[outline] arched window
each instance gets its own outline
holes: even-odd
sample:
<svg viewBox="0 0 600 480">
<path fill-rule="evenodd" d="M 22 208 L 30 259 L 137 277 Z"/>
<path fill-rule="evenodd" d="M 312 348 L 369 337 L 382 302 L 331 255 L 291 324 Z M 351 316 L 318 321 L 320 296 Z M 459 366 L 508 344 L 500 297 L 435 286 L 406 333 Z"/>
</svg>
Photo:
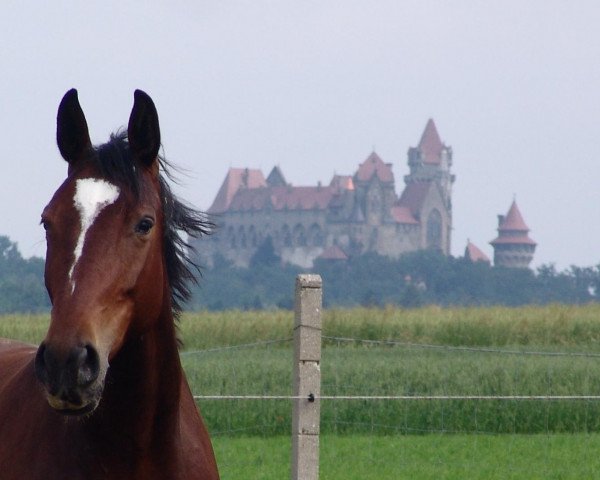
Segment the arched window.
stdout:
<svg viewBox="0 0 600 480">
<path fill-rule="evenodd" d="M 292 236 L 288 225 L 284 225 L 282 228 L 282 237 L 284 247 L 288 247 L 292 246 Z"/>
<path fill-rule="evenodd" d="M 239 244 L 240 247 L 242 248 L 246 248 L 247 244 L 246 235 L 245 230 L 243 226 L 240 226 L 238 230 Z"/>
<path fill-rule="evenodd" d="M 436 209 L 432 209 L 427 218 L 426 229 L 426 244 L 427 248 L 438 249 L 442 249 L 442 218 L 440 212 Z"/>
<path fill-rule="evenodd" d="M 232 226 L 228 226 L 226 233 L 226 236 L 229 242 L 231 248 L 235 248 L 236 246 L 236 238 L 234 229 Z"/>
<path fill-rule="evenodd" d="M 315 223 L 310 226 L 309 232 L 309 244 L 313 246 L 323 246 L 324 242 L 324 236 L 321 227 Z"/>
<path fill-rule="evenodd" d="M 253 225 L 249 227 L 248 235 L 251 247 L 256 248 L 258 244 L 258 240 L 255 228 Z"/>
<path fill-rule="evenodd" d="M 298 224 L 294 227 L 293 234 L 293 241 L 294 245 L 301 246 L 305 246 L 307 245 L 307 241 L 306 232 L 304 226 L 300 224 Z"/>
</svg>

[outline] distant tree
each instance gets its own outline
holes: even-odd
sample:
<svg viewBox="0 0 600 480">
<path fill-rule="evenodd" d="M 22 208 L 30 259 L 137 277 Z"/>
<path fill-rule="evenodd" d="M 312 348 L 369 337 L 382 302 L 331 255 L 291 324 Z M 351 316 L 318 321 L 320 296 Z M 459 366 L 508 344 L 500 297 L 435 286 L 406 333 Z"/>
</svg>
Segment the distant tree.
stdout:
<svg viewBox="0 0 600 480">
<path fill-rule="evenodd" d="M 552 265 L 541 266 L 536 270 L 495 267 L 483 262 L 472 262 L 466 259 L 443 255 L 434 249 L 403 254 L 399 259 L 391 259 L 371 253 L 351 257 L 346 261 L 317 260 L 309 272 L 320 274 L 323 279 L 323 303 L 326 308 L 337 307 L 399 305 L 409 308 L 430 304 L 463 306 L 472 305 L 505 305 L 546 304 L 551 302 L 578 303 L 597 301 L 600 290 L 600 266 L 586 268 L 572 267 L 560 272 Z M 271 241 L 266 241 L 252 260 L 250 268 L 238 268 L 225 261 L 215 262 L 215 266 L 207 271 L 189 307 L 218 309 L 237 308 L 293 308 L 293 279 L 303 269 L 289 265 L 282 265 L 279 258 L 274 254 Z"/>
<path fill-rule="evenodd" d="M 48 310 L 49 302 L 43 281 L 44 263 L 43 259 L 35 257 L 24 259 L 19 252 L 17 244 L 13 242 L 6 236 L 0 236 L 0 313 L 37 312 Z"/>
<path fill-rule="evenodd" d="M 274 246 L 273 241 L 271 236 L 267 236 L 263 242 L 259 245 L 256 251 L 250 260 L 250 268 L 254 268 L 258 266 L 273 266 L 277 265 L 281 263 L 281 258 L 276 255 Z"/>
</svg>

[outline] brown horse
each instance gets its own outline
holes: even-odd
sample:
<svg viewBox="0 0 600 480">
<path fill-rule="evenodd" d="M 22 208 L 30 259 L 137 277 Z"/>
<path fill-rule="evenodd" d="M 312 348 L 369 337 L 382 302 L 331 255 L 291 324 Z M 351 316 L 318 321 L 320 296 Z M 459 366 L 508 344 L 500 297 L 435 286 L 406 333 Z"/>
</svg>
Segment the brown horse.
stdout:
<svg viewBox="0 0 600 480">
<path fill-rule="evenodd" d="M 110 142 L 95 148 L 91 145 L 87 125 L 75 89 L 66 93 L 57 112 L 57 138 L 59 150 L 68 164 L 68 176 L 41 214 L 47 238 L 45 281 L 52 304 L 50 327 L 39 348 L 8 341 L 0 342 L 0 479 L 218 479 L 218 474 L 211 443 L 192 396 L 180 364 L 174 317 L 179 311 L 180 300 L 186 299 L 194 265 L 187 258 L 187 246 L 180 233 L 198 236 L 209 232 L 211 226 L 204 216 L 176 200 L 160 171 L 166 171 L 166 162 L 159 156 L 160 136 L 158 117 L 154 103 L 146 93 L 137 90 L 127 132 L 111 136 Z"/>
</svg>

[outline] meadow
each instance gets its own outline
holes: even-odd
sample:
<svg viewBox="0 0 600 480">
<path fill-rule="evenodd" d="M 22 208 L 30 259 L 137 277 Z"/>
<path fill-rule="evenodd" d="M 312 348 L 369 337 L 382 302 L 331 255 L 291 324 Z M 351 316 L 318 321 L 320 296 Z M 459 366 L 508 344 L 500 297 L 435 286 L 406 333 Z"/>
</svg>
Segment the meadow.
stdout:
<svg viewBox="0 0 600 480">
<path fill-rule="evenodd" d="M 600 305 L 574 307 L 554 305 L 545 307 L 493 308 L 354 309 L 325 311 L 323 320 L 322 395 L 600 395 Z M 600 400 L 553 401 L 445 400 L 378 401 L 354 400 L 321 402 L 321 478 L 592 478 L 600 463 L 594 455 L 600 445 Z M 287 311 L 257 312 L 228 311 L 184 314 L 178 324 L 184 344 L 181 356 L 193 393 L 200 395 L 291 395 L 291 334 L 293 314 Z M 289 400 L 200 400 L 199 405 L 212 434 L 224 479 L 249 475 L 253 478 L 286 478 L 289 470 L 291 409 Z M 37 343 L 43 338 L 48 322 L 47 316 L 0 316 L 0 335 Z"/>
</svg>

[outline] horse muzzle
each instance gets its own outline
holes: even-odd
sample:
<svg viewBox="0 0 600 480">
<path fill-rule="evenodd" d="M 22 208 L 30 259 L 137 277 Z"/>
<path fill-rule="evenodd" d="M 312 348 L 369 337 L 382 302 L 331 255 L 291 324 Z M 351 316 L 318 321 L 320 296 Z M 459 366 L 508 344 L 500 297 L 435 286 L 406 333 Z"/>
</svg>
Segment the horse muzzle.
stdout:
<svg viewBox="0 0 600 480">
<path fill-rule="evenodd" d="M 49 405 L 58 412 L 67 415 L 84 415 L 92 412 L 97 406 L 101 398 L 103 387 L 103 377 L 101 373 L 100 359 L 97 351 L 92 345 L 78 346 L 64 352 L 53 348 L 43 342 L 38 349 L 35 359 L 35 375 L 45 388 Z"/>
</svg>

